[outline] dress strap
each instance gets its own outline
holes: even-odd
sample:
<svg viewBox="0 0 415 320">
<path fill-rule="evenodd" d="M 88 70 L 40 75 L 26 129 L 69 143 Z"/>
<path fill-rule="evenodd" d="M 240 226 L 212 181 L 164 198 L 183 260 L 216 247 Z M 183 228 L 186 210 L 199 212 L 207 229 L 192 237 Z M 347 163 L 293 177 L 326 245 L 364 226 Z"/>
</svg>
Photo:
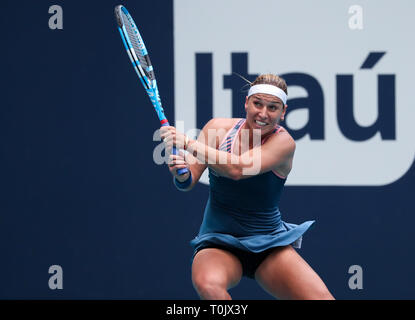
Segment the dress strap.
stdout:
<svg viewBox="0 0 415 320">
<path fill-rule="evenodd" d="M 281 128 L 280 124 L 279 126 L 278 124 L 273 131 L 273 133 L 274 133 L 278 132 Z"/>
<path fill-rule="evenodd" d="M 276 125 L 276 126 L 273 130 L 271 134 L 266 137 L 261 139 L 261 144 L 264 144 L 267 139 L 273 134 L 278 133 L 281 129 L 282 127 L 280 125 Z"/>
<path fill-rule="evenodd" d="M 236 124 L 228 133 L 227 135 L 221 144 L 218 150 L 230 152 L 231 150 L 232 143 L 234 139 L 235 136 L 245 121 L 245 119 L 240 119 Z"/>
</svg>

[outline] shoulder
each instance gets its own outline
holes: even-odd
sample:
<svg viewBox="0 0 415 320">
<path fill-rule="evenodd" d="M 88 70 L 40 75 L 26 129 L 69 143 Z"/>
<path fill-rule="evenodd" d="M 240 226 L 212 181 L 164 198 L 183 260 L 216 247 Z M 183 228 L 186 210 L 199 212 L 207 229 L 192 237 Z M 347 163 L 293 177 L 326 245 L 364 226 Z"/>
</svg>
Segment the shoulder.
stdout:
<svg viewBox="0 0 415 320">
<path fill-rule="evenodd" d="M 223 129 L 228 130 L 232 128 L 239 120 L 242 120 L 239 118 L 213 118 L 207 122 L 203 129 L 203 130 L 208 129 Z"/>
<path fill-rule="evenodd" d="M 272 135 L 267 143 L 268 145 L 266 149 L 268 150 L 269 154 L 278 159 L 277 163 L 275 165 L 273 170 L 278 176 L 282 178 L 286 178 L 290 172 L 292 167 L 292 163 L 294 156 L 296 145 L 295 141 L 285 128 L 281 127 Z"/>
<path fill-rule="evenodd" d="M 206 124 L 203 128 L 200 137 L 203 142 L 213 147 L 218 148 L 221 142 L 226 136 L 229 130 L 241 119 L 239 118 L 214 118 L 209 121 Z"/>
<path fill-rule="evenodd" d="M 278 149 L 283 150 L 288 154 L 293 154 L 296 148 L 296 144 L 294 139 L 289 133 L 286 129 L 280 126 L 280 127 L 277 132 L 273 133 L 269 139 L 268 138 L 266 142 L 273 146 L 278 146 Z"/>
</svg>

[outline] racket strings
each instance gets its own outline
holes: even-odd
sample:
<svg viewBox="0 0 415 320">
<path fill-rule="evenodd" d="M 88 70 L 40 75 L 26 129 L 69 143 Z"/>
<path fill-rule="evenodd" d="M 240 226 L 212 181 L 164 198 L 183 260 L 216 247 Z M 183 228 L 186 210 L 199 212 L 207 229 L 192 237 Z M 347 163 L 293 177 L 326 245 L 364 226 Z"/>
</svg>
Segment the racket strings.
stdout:
<svg viewBox="0 0 415 320">
<path fill-rule="evenodd" d="M 121 19 L 123 20 L 123 24 L 125 27 L 129 39 L 136 55 L 139 60 L 140 64 L 141 65 L 148 76 L 150 75 L 148 69 L 151 65 L 149 60 L 148 55 L 144 56 L 136 33 L 137 31 L 131 26 L 131 22 L 130 22 L 127 17 L 123 12 L 121 15 Z"/>
</svg>

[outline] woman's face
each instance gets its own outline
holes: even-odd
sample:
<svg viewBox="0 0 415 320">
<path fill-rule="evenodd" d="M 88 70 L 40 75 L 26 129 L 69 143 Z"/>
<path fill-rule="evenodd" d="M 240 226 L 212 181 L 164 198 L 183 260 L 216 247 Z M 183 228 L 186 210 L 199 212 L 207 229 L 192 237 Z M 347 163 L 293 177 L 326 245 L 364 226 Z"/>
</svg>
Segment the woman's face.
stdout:
<svg viewBox="0 0 415 320">
<path fill-rule="evenodd" d="M 246 99 L 245 107 L 246 113 L 246 119 L 248 127 L 252 129 L 261 129 L 261 135 L 271 132 L 280 121 L 284 119 L 286 108 L 281 100 L 273 95 L 259 93 L 253 95 Z"/>
</svg>

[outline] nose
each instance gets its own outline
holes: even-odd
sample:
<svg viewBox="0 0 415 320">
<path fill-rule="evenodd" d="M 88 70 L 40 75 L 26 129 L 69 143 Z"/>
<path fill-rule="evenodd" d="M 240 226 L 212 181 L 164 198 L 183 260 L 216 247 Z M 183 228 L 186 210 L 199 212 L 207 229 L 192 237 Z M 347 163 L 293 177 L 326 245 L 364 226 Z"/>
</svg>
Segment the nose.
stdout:
<svg viewBox="0 0 415 320">
<path fill-rule="evenodd" d="M 261 108 L 259 112 L 259 115 L 261 119 L 266 119 L 267 117 L 267 115 L 266 108 Z"/>
</svg>

